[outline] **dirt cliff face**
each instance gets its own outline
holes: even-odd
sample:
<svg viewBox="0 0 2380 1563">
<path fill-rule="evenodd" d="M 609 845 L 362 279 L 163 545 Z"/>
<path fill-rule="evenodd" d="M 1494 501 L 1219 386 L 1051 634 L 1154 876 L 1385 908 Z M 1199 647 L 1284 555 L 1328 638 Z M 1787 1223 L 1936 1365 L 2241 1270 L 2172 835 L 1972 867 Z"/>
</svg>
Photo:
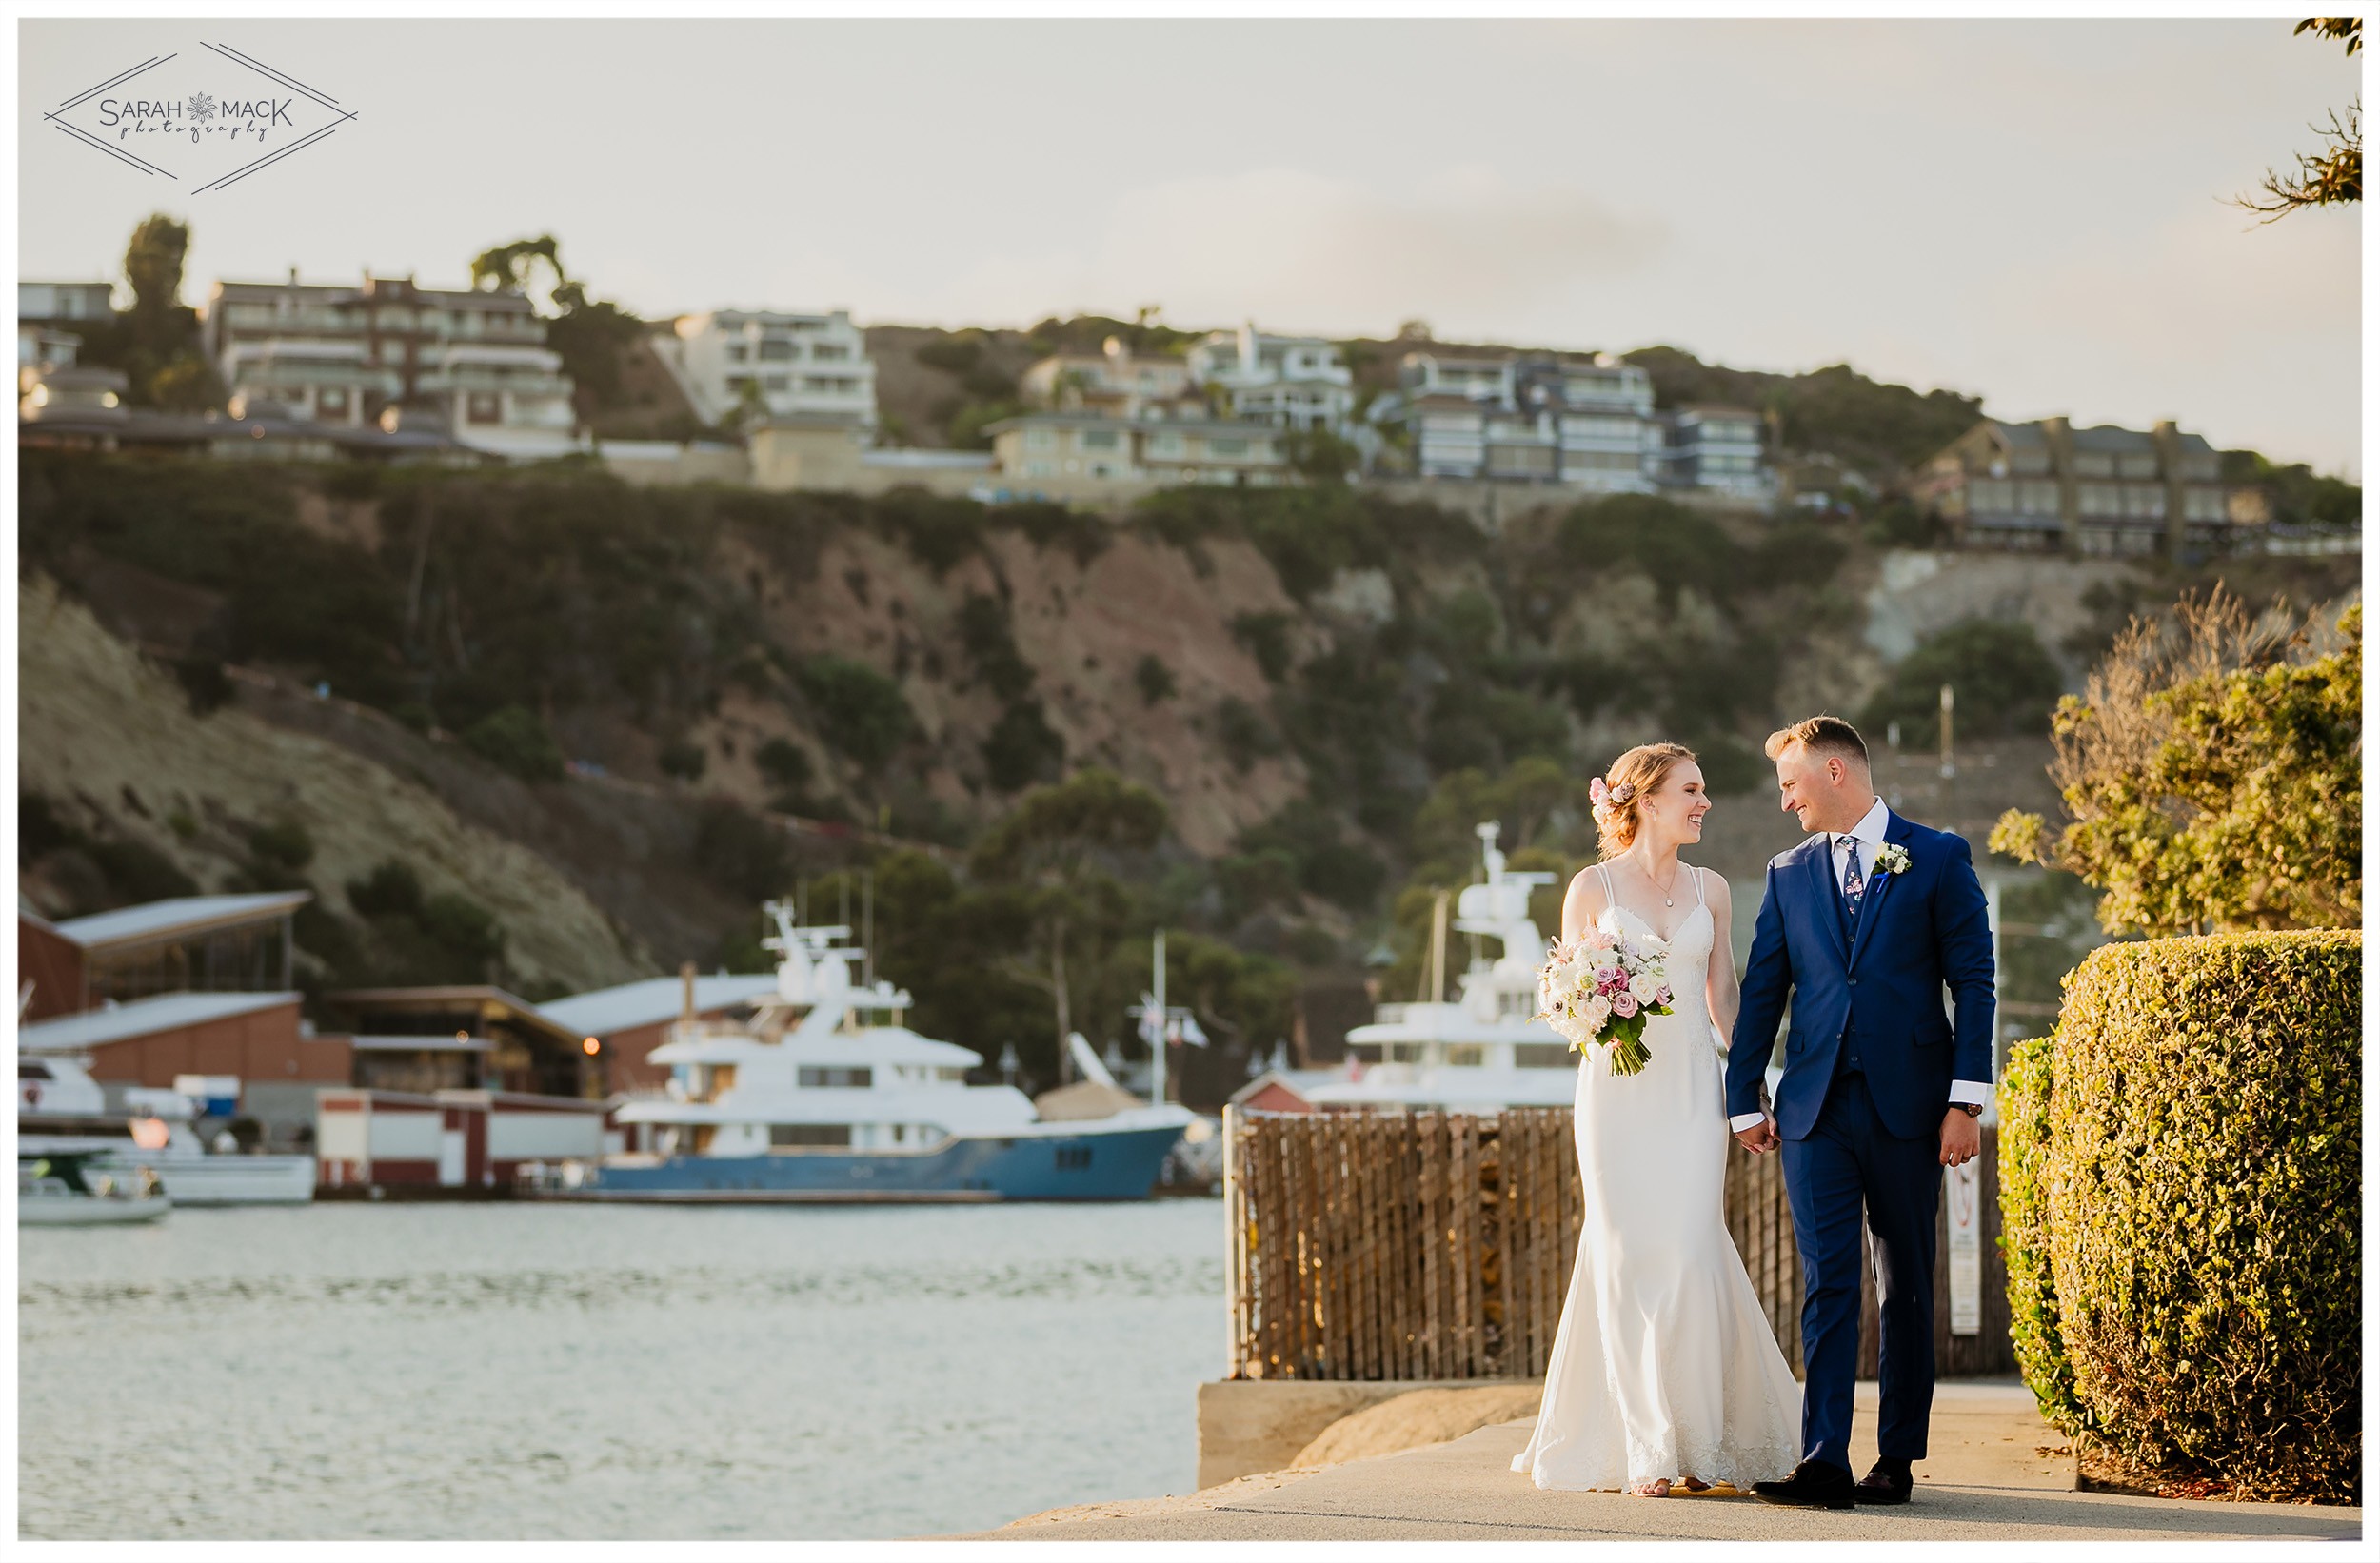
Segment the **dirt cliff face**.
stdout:
<svg viewBox="0 0 2380 1563">
<path fill-rule="evenodd" d="M 336 742 L 276 725 L 233 707 L 195 717 L 176 683 L 45 580 L 19 585 L 19 786 L 43 796 L 76 826 L 140 842 L 162 854 L 208 892 L 226 888 L 247 855 L 247 833 L 255 825 L 300 824 L 315 845 L 307 873 L 331 909 L 346 911 L 344 885 L 393 858 L 412 865 L 428 894 L 460 893 L 494 913 L 506 934 L 508 964 L 516 981 L 579 990 L 629 979 L 651 968 L 653 956 L 617 929 L 588 896 L 535 849 L 460 817 L 425 785 Z M 47 889 L 35 879 L 23 887 L 39 905 Z"/>
<path fill-rule="evenodd" d="M 720 546 L 724 569 L 758 582 L 763 631 L 795 658 L 826 653 L 862 661 L 897 680 L 921 729 L 924 782 L 936 798 L 965 815 L 994 811 L 1002 798 L 987 782 L 982 749 L 1007 706 L 976 666 L 960 623 L 971 597 L 1001 603 L 1016 650 L 1033 675 L 1029 693 L 1063 743 L 1067 763 L 1101 762 L 1166 797 L 1183 844 L 1202 856 L 1223 852 L 1240 830 L 1271 816 L 1304 788 L 1304 773 L 1293 755 L 1259 756 L 1241 772 L 1215 738 L 1216 710 L 1230 699 L 1261 712 L 1271 696 L 1263 671 L 1231 630 L 1236 616 L 1296 611 L 1263 557 L 1244 542 L 1216 540 L 1190 553 L 1121 528 L 1089 559 L 1010 533 L 987 534 L 982 549 L 939 574 L 898 544 L 863 531 L 843 531 L 822 543 L 813 569 L 797 576 L 726 537 Z M 759 807 L 772 792 L 754 756 L 773 738 L 800 745 L 822 773 L 848 785 L 860 779 L 782 700 L 733 687 L 686 734 L 705 750 L 704 783 Z M 1155 659 L 1172 679 L 1172 692 L 1151 701 L 1139 686 L 1143 659 Z"/>
</svg>

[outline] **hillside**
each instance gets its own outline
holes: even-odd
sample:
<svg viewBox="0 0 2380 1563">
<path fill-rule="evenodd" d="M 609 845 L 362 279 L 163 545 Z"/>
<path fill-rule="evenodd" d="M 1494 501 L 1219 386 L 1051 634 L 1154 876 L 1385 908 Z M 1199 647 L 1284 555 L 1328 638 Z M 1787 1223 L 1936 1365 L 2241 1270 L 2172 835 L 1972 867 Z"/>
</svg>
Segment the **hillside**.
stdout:
<svg viewBox="0 0 2380 1563">
<path fill-rule="evenodd" d="M 585 468 L 449 472 L 205 465 L 25 452 L 19 495 L 27 616 L 22 789 L 36 801 L 22 868 L 42 905 L 63 914 L 132 900 L 160 883 L 309 882 L 340 923 L 300 929 L 319 974 L 486 970 L 494 936 L 508 981 L 557 990 L 695 960 L 750 960 L 758 900 L 872 863 L 926 1020 L 977 1047 L 1016 1039 L 1031 1071 L 1055 1068 L 1024 888 L 985 884 L 964 855 L 1039 785 L 1098 766 L 1151 790 L 1164 821 L 1150 850 L 1111 855 L 1064 965 L 1079 1021 L 1100 1040 L 1119 1028 L 1154 925 L 1178 929 L 1183 980 L 1256 1047 L 1288 1033 L 1297 988 L 1358 983 L 1385 940 L 1391 998 L 1415 982 L 1431 887 L 1469 878 L 1478 819 L 1500 818 L 1521 863 L 1567 871 L 1591 842 L 1577 793 L 1586 767 L 1654 736 L 1696 745 L 1723 806 L 1705 861 L 1740 880 L 1792 837 L 1765 793 L 1758 740 L 1782 719 L 1830 707 L 1926 746 L 1935 683 L 1957 682 L 1968 782 L 1937 801 L 1911 767 L 1912 805 L 1964 821 L 2046 798 L 2046 712 L 2124 620 L 2221 572 L 2245 593 L 2327 602 L 2352 586 L 2355 561 L 2259 559 L 2175 576 L 2156 564 L 1877 550 L 1851 524 L 1719 518 L 1642 497 L 1536 510 L 1489 536 L 1460 516 L 1352 488 L 1165 494 L 1122 520 L 932 499 L 633 489 Z M 420 880 L 415 910 L 368 887 L 392 860 Z"/>
</svg>

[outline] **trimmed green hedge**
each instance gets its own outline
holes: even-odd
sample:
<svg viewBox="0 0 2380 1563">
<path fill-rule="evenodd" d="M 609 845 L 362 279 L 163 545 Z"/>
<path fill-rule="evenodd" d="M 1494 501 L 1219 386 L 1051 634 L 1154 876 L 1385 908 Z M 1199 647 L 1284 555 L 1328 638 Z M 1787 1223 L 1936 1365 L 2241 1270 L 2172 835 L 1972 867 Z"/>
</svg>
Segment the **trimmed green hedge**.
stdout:
<svg viewBox="0 0 2380 1563">
<path fill-rule="evenodd" d="M 2035 1263 L 2031 1306 L 2017 1295 L 2021 1266 L 2011 1263 L 2012 1299 L 2033 1333 L 2027 1375 L 2046 1406 L 2059 1404 L 2058 1346 L 2072 1370 L 2072 1398 L 2095 1440 L 2138 1467 L 2218 1475 L 2243 1492 L 2355 1494 L 2360 1484 L 2361 933 L 2348 929 L 2177 938 L 2103 946 L 2069 977 L 2043 1114 L 2029 1077 L 2017 1089 L 2033 1129 L 2017 1132 L 2020 1186 L 2034 1155 L 2055 1314 L 2045 1313 Z"/>
<path fill-rule="evenodd" d="M 2057 1296 L 2052 1269 L 2042 1176 L 2051 1136 L 2052 1038 L 2020 1040 L 2009 1050 L 1999 1090 L 1999 1196 L 2002 1220 L 2000 1237 L 2010 1305 L 2012 1343 L 2020 1374 L 2035 1394 L 2044 1418 L 2070 1437 L 2089 1428 L 2089 1413 L 2075 1397 L 2073 1370 L 2059 1328 Z"/>
</svg>

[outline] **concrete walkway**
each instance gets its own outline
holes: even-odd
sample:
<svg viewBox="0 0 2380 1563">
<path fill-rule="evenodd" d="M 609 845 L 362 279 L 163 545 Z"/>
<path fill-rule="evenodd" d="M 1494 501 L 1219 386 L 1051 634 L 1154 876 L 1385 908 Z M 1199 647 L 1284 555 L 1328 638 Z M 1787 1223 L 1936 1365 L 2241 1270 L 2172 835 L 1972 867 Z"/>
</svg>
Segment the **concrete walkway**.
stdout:
<svg viewBox="0 0 2380 1563">
<path fill-rule="evenodd" d="M 1527 1421 L 1484 1428 L 1454 1442 L 1317 1471 L 1266 1474 L 1180 1497 L 1089 1505 L 1040 1514 L 967 1539 L 1054 1540 L 1518 1540 L 1658 1538 L 1718 1540 L 2035 1540 L 2217 1541 L 2357 1540 L 2363 1535 L 2361 1509 L 2157 1499 L 2075 1491 L 2075 1466 L 2019 1384 L 1960 1381 L 1938 1387 L 1932 1426 L 1932 1457 L 1918 1468 L 1917 1491 L 1908 1507 L 1836 1512 L 1781 1509 L 1722 1490 L 1653 1501 L 1618 1494 L 1541 1492 L 1508 1467 L 1528 1438 Z M 1864 1471 L 1874 1449 L 1874 1385 L 1862 1384 L 1854 1439 L 1854 1462 Z"/>
</svg>

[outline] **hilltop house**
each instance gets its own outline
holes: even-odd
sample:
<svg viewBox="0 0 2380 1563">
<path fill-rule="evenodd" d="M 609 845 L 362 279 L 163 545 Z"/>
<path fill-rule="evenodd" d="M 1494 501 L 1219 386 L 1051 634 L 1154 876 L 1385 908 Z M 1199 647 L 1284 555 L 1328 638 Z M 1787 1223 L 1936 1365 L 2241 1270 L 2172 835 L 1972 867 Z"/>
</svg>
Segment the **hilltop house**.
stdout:
<svg viewBox="0 0 2380 1563">
<path fill-rule="evenodd" d="M 1417 472 L 1424 478 L 1509 480 L 1566 485 L 1593 492 L 1651 492 L 1665 484 L 1697 486 L 1696 465 L 1678 465 L 1666 443 L 1648 373 L 1604 353 L 1586 358 L 1534 353 L 1472 357 L 1419 350 L 1408 353 L 1399 366 L 1400 397 L 1386 412 L 1411 429 Z"/>
<path fill-rule="evenodd" d="M 292 419 L 325 428 L 446 433 L 467 448 L 513 461 L 552 458 L 577 449 L 571 383 L 545 341 L 546 326 L 521 293 L 420 288 L 411 278 L 366 277 L 360 287 L 302 285 L 293 267 L 286 284 L 216 282 L 201 313 L 204 346 L 230 394 L 233 416 L 270 422 Z"/>
<path fill-rule="evenodd" d="M 1321 338 L 1265 335 L 1248 322 L 1236 330 L 1212 332 L 1191 346 L 1186 356 L 1187 376 L 1194 384 L 1220 390 L 1233 416 L 1301 431 L 1321 430 L 1347 435 L 1355 406 L 1352 373 L 1336 344 Z"/>
<path fill-rule="evenodd" d="M 1114 418 L 1085 413 L 1035 413 L 987 425 L 1002 483 L 1014 496 L 1095 501 L 1124 498 L 1159 487 L 1196 485 L 1274 485 L 1294 481 L 1287 456 L 1285 430 L 1245 420 Z"/>
<path fill-rule="evenodd" d="M 1183 359 L 1160 355 L 1134 355 L 1118 337 L 1107 337 L 1101 353 L 1057 353 L 1034 363 L 1019 379 L 1019 392 L 1032 407 L 1048 411 L 1087 413 L 1108 418 L 1128 419 L 1179 417 L 1206 410 L 1204 401 L 1193 385 L 1191 370 Z"/>
<path fill-rule="evenodd" d="M 2179 554 L 2191 545 L 2229 548 L 2247 531 L 2270 522 L 2268 498 L 2259 487 L 2223 482 L 2220 454 L 2200 435 L 2182 433 L 2172 421 L 2158 422 L 2148 434 L 2110 425 L 2075 429 L 2065 417 L 2022 424 L 1985 420 L 1913 471 L 1909 489 L 1915 503 L 1947 523 L 1963 544 L 2095 555 Z"/>
<path fill-rule="evenodd" d="M 865 433 L 877 426 L 876 368 L 863 334 L 845 310 L 813 313 L 724 309 L 679 318 L 669 335 L 654 339 L 656 352 L 705 424 L 721 425 L 740 407 L 775 418 L 844 420 Z"/>
</svg>

